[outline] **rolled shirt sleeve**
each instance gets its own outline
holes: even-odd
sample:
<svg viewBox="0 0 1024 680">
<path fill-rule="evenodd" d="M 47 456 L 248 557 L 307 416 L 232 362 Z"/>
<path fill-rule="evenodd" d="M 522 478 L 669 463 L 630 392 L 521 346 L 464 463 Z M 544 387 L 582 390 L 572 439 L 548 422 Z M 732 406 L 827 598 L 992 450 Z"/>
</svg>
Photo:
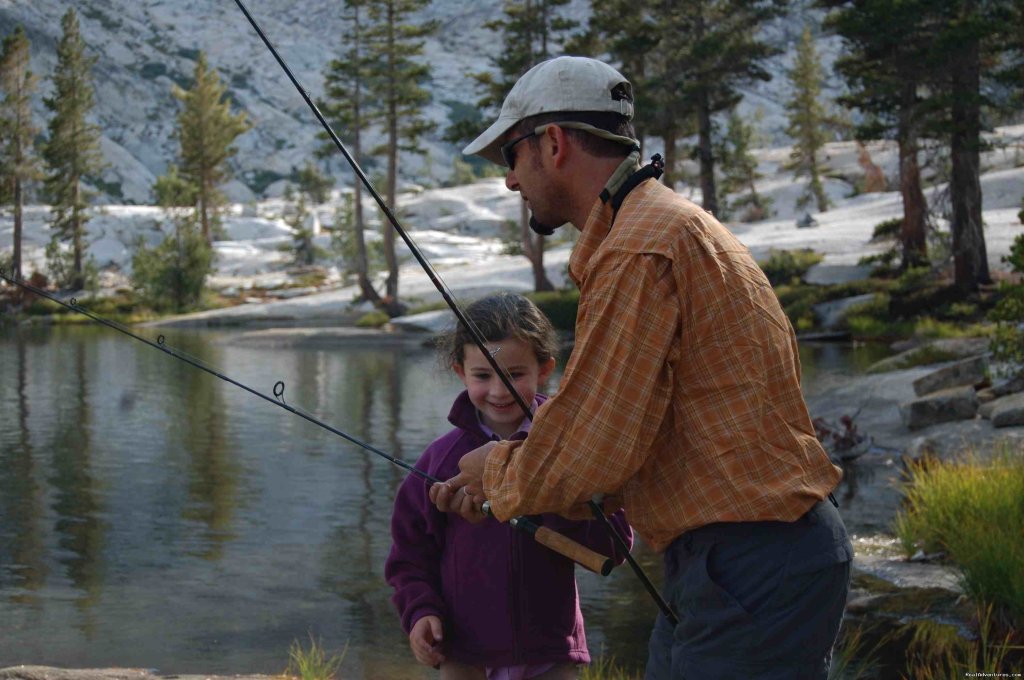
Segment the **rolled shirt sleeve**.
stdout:
<svg viewBox="0 0 1024 680">
<path fill-rule="evenodd" d="M 503 442 L 493 448 L 484 466 L 484 490 L 498 519 L 550 511 L 573 515 L 572 508 L 599 493 L 617 493 L 644 463 L 670 405 L 673 392 L 674 352 L 678 352 L 679 310 L 670 260 L 657 254 L 610 252 L 599 255 L 582 289 L 576 327 L 576 344 L 557 393 L 539 408 L 529 438 L 521 442 Z"/>
</svg>

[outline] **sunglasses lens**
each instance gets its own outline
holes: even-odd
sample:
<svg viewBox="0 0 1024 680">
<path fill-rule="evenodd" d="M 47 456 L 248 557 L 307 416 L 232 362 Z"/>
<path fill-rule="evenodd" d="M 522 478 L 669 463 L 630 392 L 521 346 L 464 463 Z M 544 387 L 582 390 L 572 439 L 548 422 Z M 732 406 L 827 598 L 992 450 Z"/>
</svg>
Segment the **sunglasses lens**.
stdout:
<svg viewBox="0 0 1024 680">
<path fill-rule="evenodd" d="M 500 147 L 500 153 L 507 166 L 510 170 L 514 170 L 515 158 L 515 148 L 517 144 L 530 137 L 534 136 L 535 132 L 532 131 L 516 137 Z"/>
<path fill-rule="evenodd" d="M 500 153 L 506 165 L 510 170 L 514 169 L 515 159 L 515 153 L 514 148 L 515 140 L 513 142 L 500 146 Z"/>
</svg>

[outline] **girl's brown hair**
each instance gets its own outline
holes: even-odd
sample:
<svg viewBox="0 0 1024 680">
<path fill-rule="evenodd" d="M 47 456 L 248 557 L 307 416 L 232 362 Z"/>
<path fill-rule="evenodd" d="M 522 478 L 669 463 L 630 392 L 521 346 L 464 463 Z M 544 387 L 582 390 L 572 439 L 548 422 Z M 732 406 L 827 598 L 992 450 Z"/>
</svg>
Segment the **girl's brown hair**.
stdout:
<svg viewBox="0 0 1024 680">
<path fill-rule="evenodd" d="M 531 300 L 519 294 L 503 292 L 490 295 L 477 300 L 466 307 L 464 312 L 470 323 L 476 327 L 485 341 L 494 342 L 509 338 L 516 338 L 528 343 L 541 364 L 556 356 L 558 349 L 557 335 L 549 319 Z M 462 323 L 457 323 L 455 329 L 442 338 L 439 344 L 449 366 L 463 364 L 465 359 L 465 345 L 475 343 L 469 331 Z"/>
</svg>

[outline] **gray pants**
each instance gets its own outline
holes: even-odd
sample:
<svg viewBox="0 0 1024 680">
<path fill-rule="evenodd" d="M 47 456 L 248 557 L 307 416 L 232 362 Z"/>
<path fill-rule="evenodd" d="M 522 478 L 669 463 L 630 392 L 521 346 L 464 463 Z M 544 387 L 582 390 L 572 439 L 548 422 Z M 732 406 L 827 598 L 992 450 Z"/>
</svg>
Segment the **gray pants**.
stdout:
<svg viewBox="0 0 1024 680">
<path fill-rule="evenodd" d="M 839 513 L 829 501 L 820 502 L 795 522 L 720 523 L 693 530 L 677 538 L 665 551 L 665 597 L 681 621 L 675 628 L 660 613 L 651 636 L 645 680 L 826 680 L 849 589 L 852 548 Z"/>
</svg>

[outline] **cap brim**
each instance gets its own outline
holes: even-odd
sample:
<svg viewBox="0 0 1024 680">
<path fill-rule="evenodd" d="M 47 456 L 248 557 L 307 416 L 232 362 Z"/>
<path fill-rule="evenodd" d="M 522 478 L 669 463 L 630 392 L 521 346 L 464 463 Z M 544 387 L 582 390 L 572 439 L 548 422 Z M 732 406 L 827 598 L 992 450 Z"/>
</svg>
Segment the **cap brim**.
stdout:
<svg viewBox="0 0 1024 680">
<path fill-rule="evenodd" d="M 500 116 L 496 121 L 472 142 L 462 150 L 462 155 L 477 155 L 496 164 L 504 167 L 505 163 L 500 152 L 500 143 L 505 133 L 520 121 L 516 118 L 505 116 Z"/>
</svg>

